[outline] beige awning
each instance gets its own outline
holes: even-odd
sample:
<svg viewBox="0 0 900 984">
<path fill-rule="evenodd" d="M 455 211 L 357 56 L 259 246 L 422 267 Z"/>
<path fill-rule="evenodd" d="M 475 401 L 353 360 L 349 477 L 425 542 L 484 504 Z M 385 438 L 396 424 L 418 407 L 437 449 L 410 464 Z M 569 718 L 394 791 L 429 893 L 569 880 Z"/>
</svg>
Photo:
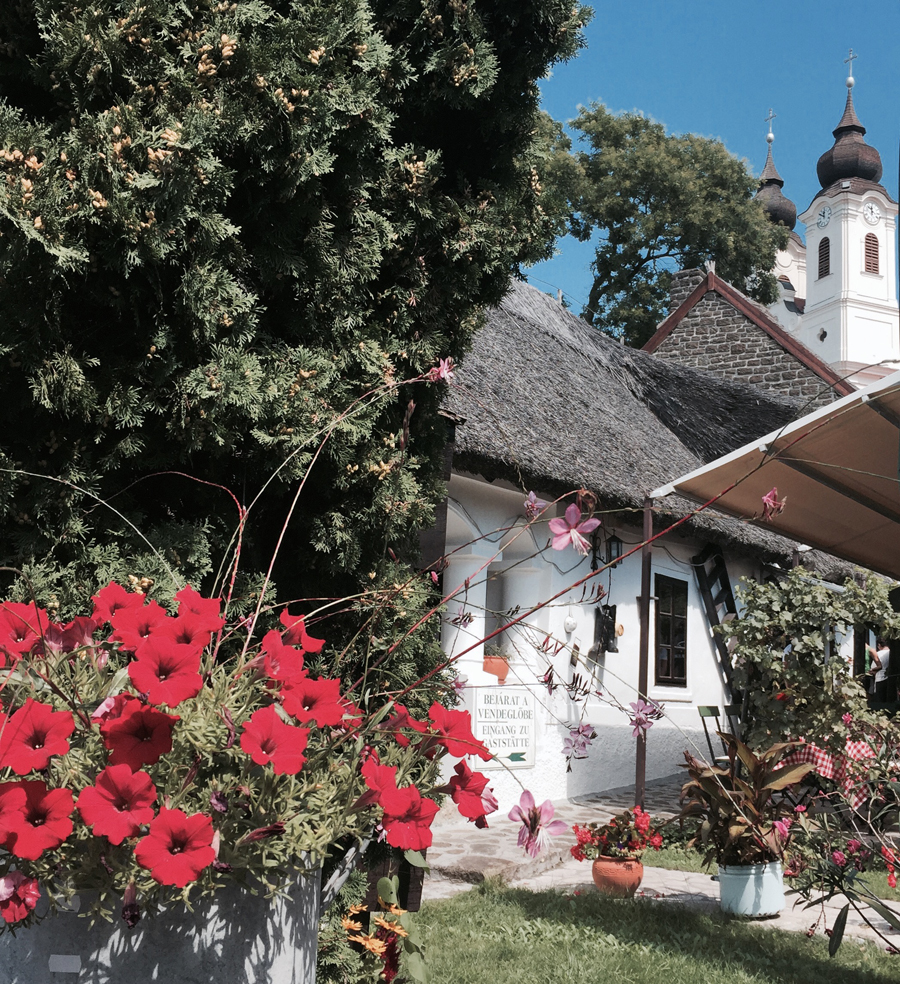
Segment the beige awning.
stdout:
<svg viewBox="0 0 900 984">
<path fill-rule="evenodd" d="M 728 488 L 713 508 L 746 519 L 792 539 L 900 580 L 900 371 L 807 416 L 650 493 L 653 499 L 675 493 L 702 504 Z M 762 498 L 775 486 L 779 500 L 787 500 L 783 512 L 764 522 Z"/>
</svg>

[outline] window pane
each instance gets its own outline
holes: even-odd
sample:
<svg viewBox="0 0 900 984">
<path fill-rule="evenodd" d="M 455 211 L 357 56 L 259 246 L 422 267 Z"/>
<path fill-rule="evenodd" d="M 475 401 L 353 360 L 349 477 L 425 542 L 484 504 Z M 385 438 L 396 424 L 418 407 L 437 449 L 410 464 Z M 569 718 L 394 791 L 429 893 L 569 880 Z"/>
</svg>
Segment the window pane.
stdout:
<svg viewBox="0 0 900 984">
<path fill-rule="evenodd" d="M 685 686 L 686 682 L 686 628 L 688 593 L 688 582 L 663 575 L 655 575 L 656 610 L 656 683 Z"/>
<path fill-rule="evenodd" d="M 669 649 L 664 647 L 659 650 L 657 662 L 657 673 L 658 677 L 669 677 L 670 675 Z"/>
<path fill-rule="evenodd" d="M 671 645 L 673 641 L 672 636 L 672 621 L 670 617 L 665 617 L 659 619 L 658 634 L 658 645 L 661 647 L 667 647 Z"/>
</svg>

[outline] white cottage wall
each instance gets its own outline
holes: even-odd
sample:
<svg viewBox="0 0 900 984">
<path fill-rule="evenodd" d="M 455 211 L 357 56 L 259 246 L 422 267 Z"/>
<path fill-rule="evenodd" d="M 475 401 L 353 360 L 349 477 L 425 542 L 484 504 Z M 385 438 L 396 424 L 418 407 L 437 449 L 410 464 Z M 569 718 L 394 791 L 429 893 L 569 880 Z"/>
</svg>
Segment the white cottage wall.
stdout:
<svg viewBox="0 0 900 984">
<path fill-rule="evenodd" d="M 486 765 L 503 813 L 518 801 L 523 788 L 531 790 L 538 802 L 585 795 L 630 784 L 634 778 L 635 740 L 625 714 L 599 700 L 588 700 L 585 710 L 559 686 L 551 695 L 540 679 L 551 664 L 557 681 L 571 683 L 575 673 L 589 687 L 613 696 L 626 707 L 637 698 L 641 564 L 639 551 L 600 576 L 607 593 L 603 601 L 617 606 L 617 620 L 624 628 L 616 653 L 601 654 L 595 663 L 586 659 L 593 643 L 595 598 L 590 587 L 570 587 L 590 572 L 590 558 L 578 555 L 573 548 L 555 552 L 546 545 L 551 537 L 544 522 L 563 512 L 562 506 L 549 508 L 541 523 L 524 532 L 524 493 L 508 485 L 456 474 L 450 479 L 447 546 L 449 565 L 443 580 L 445 592 L 470 579 L 465 599 L 454 599 L 448 607 L 451 619 L 462 605 L 474 621 L 465 629 L 445 624 L 444 641 L 448 652 L 460 652 L 484 626 L 487 577 L 501 577 L 504 612 L 523 611 L 560 592 L 560 597 L 502 637 L 502 649 L 511 655 L 509 676 L 503 688 L 482 667 L 483 646 L 464 656 L 458 669 L 469 678 L 462 704 L 473 713 L 476 733 L 492 744 L 485 732 L 486 721 L 495 722 L 498 712 L 485 706 L 485 701 L 508 701 L 515 694 L 531 694 L 516 711 L 528 753 L 496 749 L 504 761 Z M 685 748 L 707 755 L 697 705 L 724 705 L 724 687 L 716 651 L 690 560 L 703 545 L 675 536 L 655 543 L 652 571 L 685 581 L 688 589 L 687 687 L 655 686 L 655 611 L 651 607 L 650 698 L 666 703 L 667 717 L 653 726 L 648 739 L 647 780 L 676 774 Z M 574 760 L 567 774 L 563 745 L 570 728 L 580 723 L 591 723 L 598 735 L 586 760 Z M 728 566 L 733 585 L 741 575 L 758 573 L 751 563 L 729 559 Z M 627 550 L 641 541 L 637 528 L 615 529 Z M 574 648 L 581 658 L 572 666 Z M 493 727 L 492 737 L 504 729 Z"/>
</svg>

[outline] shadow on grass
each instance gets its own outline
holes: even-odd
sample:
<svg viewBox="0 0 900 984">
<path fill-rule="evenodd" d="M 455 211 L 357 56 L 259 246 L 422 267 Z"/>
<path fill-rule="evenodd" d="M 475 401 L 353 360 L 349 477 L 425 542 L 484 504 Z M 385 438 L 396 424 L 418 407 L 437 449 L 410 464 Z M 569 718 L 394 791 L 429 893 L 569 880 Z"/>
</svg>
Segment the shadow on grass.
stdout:
<svg viewBox="0 0 900 984">
<path fill-rule="evenodd" d="M 900 975 L 900 957 L 892 957 L 874 947 L 861 948 L 856 942 L 848 939 L 835 959 L 828 957 L 826 939 L 809 939 L 802 934 L 768 929 L 727 917 L 719 912 L 706 913 L 673 904 L 645 900 L 617 901 L 593 893 L 572 897 L 553 892 L 531 892 L 489 883 L 445 903 L 432 903 L 432 912 L 423 914 L 428 922 L 440 922 L 449 929 L 456 920 L 471 925 L 474 920 L 492 926 L 504 919 L 505 925 L 551 925 L 558 944 L 598 930 L 622 947 L 635 949 L 647 971 L 657 955 L 662 967 L 669 955 L 696 960 L 696 981 L 730 981 L 733 975 L 776 984 L 872 984 L 894 984 Z M 544 945 L 536 937 L 527 946 Z"/>
</svg>

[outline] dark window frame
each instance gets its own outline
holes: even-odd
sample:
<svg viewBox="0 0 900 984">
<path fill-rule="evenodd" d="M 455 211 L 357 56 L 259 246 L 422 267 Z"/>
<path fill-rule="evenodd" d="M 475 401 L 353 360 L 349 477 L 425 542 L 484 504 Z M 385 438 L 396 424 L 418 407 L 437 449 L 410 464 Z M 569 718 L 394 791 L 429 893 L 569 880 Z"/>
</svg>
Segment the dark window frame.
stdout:
<svg viewBox="0 0 900 984">
<path fill-rule="evenodd" d="M 655 686 L 687 687 L 687 623 L 689 607 L 689 581 L 658 573 L 655 576 Z"/>
<path fill-rule="evenodd" d="M 820 279 L 826 276 L 830 275 L 830 239 L 826 236 L 821 239 L 818 248 L 818 278 Z"/>
<path fill-rule="evenodd" d="M 880 271 L 879 241 L 877 236 L 873 233 L 866 233 L 864 241 L 864 272 L 879 275 Z"/>
</svg>

